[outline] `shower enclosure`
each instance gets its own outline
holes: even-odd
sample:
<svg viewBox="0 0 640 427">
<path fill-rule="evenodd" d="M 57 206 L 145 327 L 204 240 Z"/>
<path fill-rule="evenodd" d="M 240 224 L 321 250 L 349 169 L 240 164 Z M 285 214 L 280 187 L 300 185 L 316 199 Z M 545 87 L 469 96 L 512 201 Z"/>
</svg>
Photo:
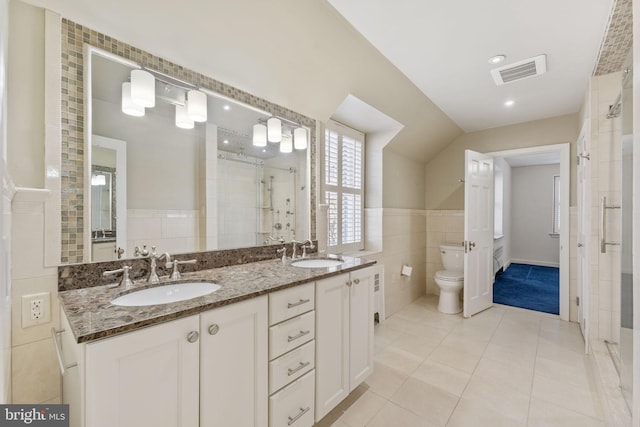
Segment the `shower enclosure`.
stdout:
<svg viewBox="0 0 640 427">
<path fill-rule="evenodd" d="M 633 204 L 633 118 L 632 88 L 633 78 L 632 61 L 629 57 L 623 77 L 622 98 L 622 166 L 621 209 L 621 302 L 620 310 L 621 320 L 619 348 L 620 354 L 620 387 L 627 403 L 631 408 L 633 373 L 633 267 L 632 250 L 633 214 L 632 210 Z"/>
<path fill-rule="evenodd" d="M 302 192 L 304 187 L 299 186 L 298 168 L 287 163 L 281 159 L 259 159 L 235 153 L 218 152 L 218 248 L 223 249 L 289 242 L 296 237 L 297 222 L 298 190 Z"/>
</svg>

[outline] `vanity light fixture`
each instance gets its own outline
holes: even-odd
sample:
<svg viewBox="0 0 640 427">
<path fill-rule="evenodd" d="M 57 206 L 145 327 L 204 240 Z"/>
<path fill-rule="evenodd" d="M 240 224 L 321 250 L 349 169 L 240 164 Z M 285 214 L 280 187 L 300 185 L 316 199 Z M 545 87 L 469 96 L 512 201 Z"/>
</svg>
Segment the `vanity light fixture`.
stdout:
<svg viewBox="0 0 640 427">
<path fill-rule="evenodd" d="M 207 122 L 207 97 L 205 93 L 198 90 L 191 90 L 187 92 L 187 111 L 189 116 L 193 121 L 198 122 Z"/>
<path fill-rule="evenodd" d="M 294 140 L 294 148 L 297 150 L 302 150 L 306 149 L 308 145 L 307 131 L 304 127 L 299 127 L 294 130 L 293 136 Z"/>
<path fill-rule="evenodd" d="M 131 98 L 131 82 L 124 82 L 122 86 L 121 111 L 125 114 L 136 117 L 141 117 L 145 115 L 145 107 L 139 105 L 134 103 Z"/>
<path fill-rule="evenodd" d="M 182 105 L 176 104 L 175 109 L 175 124 L 178 128 L 187 129 L 194 129 L 194 121 L 190 118 L 188 114 L 186 105 Z"/>
<path fill-rule="evenodd" d="M 263 124 L 258 123 L 253 126 L 253 145 L 257 147 L 265 147 L 267 144 L 267 126 Z"/>
<path fill-rule="evenodd" d="M 281 142 L 282 138 L 282 124 L 281 120 L 275 117 L 272 117 L 267 120 L 267 138 L 268 142 L 277 143 Z"/>
<path fill-rule="evenodd" d="M 151 108 L 155 106 L 155 77 L 147 71 L 139 69 L 131 70 L 130 79 L 131 77 L 131 99 L 133 103 L 146 108 Z"/>
<path fill-rule="evenodd" d="M 279 150 L 282 153 L 291 153 L 293 149 L 293 138 L 291 134 L 283 134 L 281 140 Z"/>
</svg>

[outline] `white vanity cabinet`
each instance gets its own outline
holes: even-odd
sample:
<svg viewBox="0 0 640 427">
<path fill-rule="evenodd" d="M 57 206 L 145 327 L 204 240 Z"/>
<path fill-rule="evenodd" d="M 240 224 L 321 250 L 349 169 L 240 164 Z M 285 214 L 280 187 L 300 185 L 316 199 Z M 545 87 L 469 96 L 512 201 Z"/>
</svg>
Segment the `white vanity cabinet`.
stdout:
<svg viewBox="0 0 640 427">
<path fill-rule="evenodd" d="M 86 427 L 145 426 L 163 427 L 188 426 L 198 426 L 199 402 L 199 368 L 200 352 L 198 339 L 199 323 L 197 315 L 95 342 L 86 345 L 85 363 Z"/>
<path fill-rule="evenodd" d="M 89 343 L 62 346 L 65 363 L 77 362 L 78 366 L 69 368 L 63 379 L 63 401 L 70 404 L 70 410 L 77 418 L 71 421 L 73 427 L 128 427 L 132 426 L 175 427 L 221 426 L 264 427 L 268 421 L 268 351 L 267 295 L 207 311 L 200 314 Z M 68 339 L 68 330 L 62 340 Z M 67 325 L 63 315 L 63 328 Z"/>
<path fill-rule="evenodd" d="M 309 283 L 275 292 L 269 295 L 269 421 L 269 427 L 312 427 L 314 422 L 315 346 L 315 283 Z"/>
<path fill-rule="evenodd" d="M 365 268 L 351 273 L 316 281 L 316 375 L 315 398 L 315 421 L 320 420 L 372 373 L 373 367 L 374 290 L 373 283 L 375 268 Z"/>
<path fill-rule="evenodd" d="M 211 426 L 265 427 L 268 417 L 268 379 L 267 296 L 262 296 L 209 311 L 200 315 L 201 344 L 200 363 L 200 426 L 206 427 Z"/>
</svg>

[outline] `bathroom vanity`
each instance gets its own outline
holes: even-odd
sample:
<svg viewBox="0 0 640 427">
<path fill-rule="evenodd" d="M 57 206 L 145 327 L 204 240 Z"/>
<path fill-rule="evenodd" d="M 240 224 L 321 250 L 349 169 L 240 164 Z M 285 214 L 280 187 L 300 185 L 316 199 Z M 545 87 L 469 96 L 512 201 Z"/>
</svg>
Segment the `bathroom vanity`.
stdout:
<svg viewBox="0 0 640 427">
<path fill-rule="evenodd" d="M 161 305 L 126 307 L 111 304 L 112 299 L 148 284 L 138 284 L 130 291 L 97 286 L 60 292 L 62 331 L 55 334 L 60 345 L 60 363 L 63 370 L 63 401 L 70 404 L 71 426 L 106 426 L 311 426 L 329 412 L 373 371 L 374 276 L 378 270 L 373 261 L 344 257 L 340 266 L 324 268 L 305 268 L 292 266 L 290 261 L 272 260 L 187 273 L 182 279 L 214 281 L 222 286 L 218 291 L 197 298 Z"/>
</svg>

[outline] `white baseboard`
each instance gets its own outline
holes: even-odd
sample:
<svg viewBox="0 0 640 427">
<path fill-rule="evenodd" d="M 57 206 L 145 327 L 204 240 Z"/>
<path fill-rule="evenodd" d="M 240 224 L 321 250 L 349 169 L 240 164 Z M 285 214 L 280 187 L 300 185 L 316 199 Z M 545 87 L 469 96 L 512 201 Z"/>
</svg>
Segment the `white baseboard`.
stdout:
<svg viewBox="0 0 640 427">
<path fill-rule="evenodd" d="M 543 261 L 529 260 L 515 259 L 511 259 L 508 264 L 514 263 L 521 264 L 526 264 L 538 266 L 549 267 L 554 267 L 559 268 L 560 265 L 559 262 L 555 262 L 557 263 Z"/>
</svg>

